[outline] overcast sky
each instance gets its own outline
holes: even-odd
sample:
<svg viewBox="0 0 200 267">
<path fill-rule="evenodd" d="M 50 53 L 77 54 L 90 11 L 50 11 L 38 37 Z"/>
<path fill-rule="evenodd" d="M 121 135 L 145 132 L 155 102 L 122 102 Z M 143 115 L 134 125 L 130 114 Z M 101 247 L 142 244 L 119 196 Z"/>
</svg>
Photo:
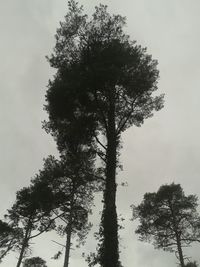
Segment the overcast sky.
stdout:
<svg viewBox="0 0 200 267">
<path fill-rule="evenodd" d="M 120 232 L 121 238 L 121 257 L 124 267 L 161 267 L 176 266 L 177 261 L 173 254 L 155 250 L 152 245 L 139 242 L 134 234 L 135 224 L 129 221 L 131 217 L 130 205 L 140 203 L 145 192 L 151 192 L 157 190 L 160 185 L 173 182 L 180 183 L 187 194 L 192 193 L 200 195 L 200 182 L 199 178 L 200 170 L 200 125 L 199 121 L 200 109 L 199 103 L 200 99 L 200 18 L 199 14 L 200 4 L 199 0 L 108 0 L 81 0 L 86 12 L 90 14 L 99 3 L 108 4 L 110 12 L 118 13 L 127 17 L 127 24 L 126 31 L 140 44 L 147 47 L 149 52 L 159 63 L 160 76 L 159 87 L 159 93 L 165 93 L 165 107 L 152 118 L 147 120 L 141 128 L 131 127 L 123 136 L 123 147 L 121 159 L 125 171 L 119 173 L 118 181 L 128 181 L 128 187 L 118 188 L 118 213 L 123 215 L 126 219 L 126 228 Z M 54 45 L 54 35 L 57 27 L 67 11 L 67 0 L 0 0 L 0 131 L 0 191 L 1 201 L 0 212 L 2 216 L 12 204 L 15 198 L 15 192 L 24 186 L 29 185 L 30 179 L 43 165 L 42 159 L 50 154 L 56 154 L 56 148 L 52 138 L 41 129 L 41 121 L 47 117 L 43 108 L 45 91 L 48 79 L 52 77 L 52 72 L 44 56 L 50 54 Z M 62 266 L 62 260 L 56 262 L 50 259 L 53 254 L 59 248 L 49 240 L 56 239 L 56 235 L 52 233 L 48 238 L 48 243 L 44 237 L 36 239 L 37 247 L 33 249 L 33 256 L 42 256 L 48 263 L 48 267 Z M 73 250 L 70 267 L 88 266 L 81 258 L 81 250 Z M 10 254 L 0 266 L 5 267 L 11 267 L 16 265 L 16 255 Z M 184 252 L 200 262 L 199 251 L 200 245 Z M 94 238 L 90 237 L 84 251 L 91 251 L 95 246 Z M 98 224 L 97 218 L 94 224 Z"/>
</svg>

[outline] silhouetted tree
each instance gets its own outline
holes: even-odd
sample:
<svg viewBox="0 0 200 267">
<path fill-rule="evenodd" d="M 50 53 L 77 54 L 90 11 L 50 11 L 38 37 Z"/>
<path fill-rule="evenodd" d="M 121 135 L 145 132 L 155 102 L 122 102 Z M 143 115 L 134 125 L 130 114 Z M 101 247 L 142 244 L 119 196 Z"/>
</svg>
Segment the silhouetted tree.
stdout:
<svg viewBox="0 0 200 267">
<path fill-rule="evenodd" d="M 0 255 L 0 262 L 2 261 L 3 257 L 5 257 L 8 253 L 10 251 L 15 251 L 18 247 L 18 245 L 22 237 L 22 229 L 13 224 L 10 224 L 6 222 L 4 222 L 0 220 L 0 250 L 1 248 Z"/>
<path fill-rule="evenodd" d="M 185 263 L 185 267 L 198 267 L 198 265 L 196 261 L 192 262 L 190 262 L 186 264 Z"/>
<path fill-rule="evenodd" d="M 62 205 L 60 208 L 60 212 L 63 214 L 59 218 L 57 224 L 57 232 L 62 236 L 66 236 L 65 253 L 64 263 L 63 267 L 69 267 L 69 261 L 70 253 L 72 242 L 72 237 L 76 235 L 79 239 L 79 244 L 83 244 L 86 236 L 92 225 L 88 221 L 88 216 L 91 210 L 90 206 L 93 198 L 93 191 L 91 195 L 91 190 L 89 190 L 84 186 L 79 186 L 73 181 L 68 182 L 70 184 L 70 202 L 66 205 Z M 65 184 L 67 183 L 66 180 Z"/>
<path fill-rule="evenodd" d="M 178 257 L 181 267 L 185 267 L 184 261 L 183 248 L 188 246 L 194 241 L 200 242 L 200 217 L 197 211 L 197 196 L 193 195 L 185 196 L 184 192 L 180 185 L 179 184 L 162 185 L 156 193 L 146 193 L 141 204 L 137 206 L 133 206 L 133 217 L 134 219 L 138 218 L 140 223 L 136 231 L 141 241 L 146 241 L 153 242 L 154 248 L 161 248 L 167 251 L 178 253 Z"/>
<path fill-rule="evenodd" d="M 20 248 L 20 253 L 18 261 L 17 266 L 18 267 L 20 266 L 25 253 L 28 249 L 30 240 L 46 231 L 52 227 L 53 227 L 53 220 L 50 219 L 52 210 L 53 196 L 51 191 L 46 185 L 41 183 L 37 183 L 37 184 L 29 186 L 30 187 L 25 187 L 17 192 L 16 196 L 16 200 L 12 208 L 8 210 L 7 218 L 14 224 L 19 225 L 19 227 L 23 229 L 23 237 L 21 243 L 22 244 L 18 244 Z M 32 234 L 33 230 L 35 232 Z"/>
<path fill-rule="evenodd" d="M 39 257 L 33 257 L 31 258 L 25 259 L 24 264 L 23 262 L 23 267 L 47 267 L 46 262 L 46 261 Z"/>
<path fill-rule="evenodd" d="M 57 69 L 54 81 L 50 81 L 46 96 L 47 103 L 46 108 L 49 114 L 49 125 L 50 131 L 54 136 L 63 129 L 61 141 L 63 143 L 65 135 L 73 129 L 83 132 L 86 139 L 86 144 L 96 141 L 101 149 L 98 153 L 105 163 L 105 175 L 104 206 L 102 221 L 104 239 L 101 251 L 101 265 L 105 267 L 119 267 L 118 234 L 118 228 L 116 206 L 116 171 L 118 160 L 121 133 L 132 125 L 140 126 L 145 119 L 153 116 L 153 111 L 161 109 L 163 105 L 163 96 L 155 96 L 151 95 L 157 90 L 157 81 L 158 77 L 157 62 L 146 53 L 146 49 L 138 45 L 123 32 L 123 28 L 126 19 L 118 15 L 110 15 L 107 11 L 107 7 L 102 5 L 96 8 L 91 20 L 88 20 L 87 15 L 83 14 L 83 10 L 75 1 L 71 0 L 69 4 L 69 12 L 65 17 L 65 21 L 61 23 L 56 35 L 56 44 L 53 55 L 49 59 L 51 66 Z"/>
<path fill-rule="evenodd" d="M 88 221 L 88 215 L 91 211 L 91 207 L 93 199 L 93 194 L 97 187 L 94 178 L 95 172 L 93 162 L 93 151 L 92 153 L 87 149 L 77 145 L 71 140 L 65 153 L 61 157 L 60 161 L 51 156 L 45 161 L 44 176 L 42 171 L 34 181 L 35 182 L 46 181 L 55 196 L 57 192 L 57 207 L 54 211 L 57 218 L 57 230 L 59 234 L 66 237 L 64 267 L 68 267 L 69 263 L 70 250 L 71 246 L 71 240 L 73 235 L 78 235 L 80 242 L 83 242 L 90 227 L 90 223 Z"/>
</svg>

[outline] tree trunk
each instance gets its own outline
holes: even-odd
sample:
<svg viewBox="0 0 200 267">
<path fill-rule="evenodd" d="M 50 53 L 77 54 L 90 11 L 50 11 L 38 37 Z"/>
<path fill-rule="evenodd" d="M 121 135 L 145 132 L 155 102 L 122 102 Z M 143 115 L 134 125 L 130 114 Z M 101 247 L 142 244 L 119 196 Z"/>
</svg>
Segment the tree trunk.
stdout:
<svg viewBox="0 0 200 267">
<path fill-rule="evenodd" d="M 176 233 L 177 245 L 178 252 L 179 256 L 180 265 L 181 267 L 185 267 L 183 253 L 181 244 L 179 235 L 177 234 L 179 233 Z"/>
<path fill-rule="evenodd" d="M 119 265 L 118 237 L 118 227 L 116 205 L 116 169 L 117 147 L 117 142 L 115 124 L 115 100 L 114 96 L 111 96 L 110 101 L 110 105 L 108 117 L 108 128 L 107 137 L 106 170 L 106 181 L 104 195 L 104 208 L 102 221 L 103 229 L 103 233 L 104 239 L 103 243 L 101 259 L 103 267 L 118 267 Z"/>
<path fill-rule="evenodd" d="M 169 201 L 169 206 L 171 211 L 173 222 L 173 227 L 176 238 L 176 241 L 179 258 L 180 264 L 181 267 L 185 267 L 183 253 L 182 249 L 180 236 L 178 232 L 178 228 L 176 220 L 176 216 L 174 212 L 172 203 L 170 202 Z"/>
<path fill-rule="evenodd" d="M 23 240 L 22 247 L 20 253 L 19 260 L 18 258 L 17 266 L 15 267 L 20 267 L 21 264 L 24 256 L 24 253 L 28 243 L 28 239 L 30 234 L 31 226 L 31 222 L 29 221 L 27 225 L 27 230 L 26 228 L 25 236 Z"/>
<path fill-rule="evenodd" d="M 67 227 L 67 237 L 66 241 L 65 254 L 64 264 L 63 267 L 68 267 L 69 263 L 70 250 L 71 246 L 71 241 L 72 225 L 72 211 L 71 209 L 69 220 Z"/>
</svg>

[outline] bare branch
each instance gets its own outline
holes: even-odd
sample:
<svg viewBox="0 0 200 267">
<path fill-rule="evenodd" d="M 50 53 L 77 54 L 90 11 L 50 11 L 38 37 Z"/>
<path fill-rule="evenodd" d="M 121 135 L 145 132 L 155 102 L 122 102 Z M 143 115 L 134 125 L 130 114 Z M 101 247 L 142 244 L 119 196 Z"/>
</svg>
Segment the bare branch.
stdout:
<svg viewBox="0 0 200 267">
<path fill-rule="evenodd" d="M 100 144 L 102 148 L 106 150 L 107 149 L 106 146 L 103 145 L 101 141 L 100 141 L 96 135 L 95 136 L 96 141 Z"/>
<path fill-rule="evenodd" d="M 50 240 L 53 242 L 65 248 L 66 246 L 53 240 Z"/>
</svg>

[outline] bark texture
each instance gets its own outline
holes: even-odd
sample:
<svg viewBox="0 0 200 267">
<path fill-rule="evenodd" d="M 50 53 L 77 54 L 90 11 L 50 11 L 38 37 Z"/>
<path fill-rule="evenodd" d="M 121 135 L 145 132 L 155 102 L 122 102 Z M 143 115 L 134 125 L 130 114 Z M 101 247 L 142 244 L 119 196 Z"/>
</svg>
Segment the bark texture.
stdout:
<svg viewBox="0 0 200 267">
<path fill-rule="evenodd" d="M 118 238 L 118 227 L 116 205 L 116 171 L 117 149 L 117 141 L 115 123 L 115 100 L 113 95 L 111 95 L 110 100 L 110 104 L 108 118 L 107 146 L 106 163 L 106 183 L 104 195 L 104 202 L 103 225 L 104 238 L 103 249 L 103 254 L 102 261 L 103 267 L 119 267 L 119 261 Z"/>
</svg>

